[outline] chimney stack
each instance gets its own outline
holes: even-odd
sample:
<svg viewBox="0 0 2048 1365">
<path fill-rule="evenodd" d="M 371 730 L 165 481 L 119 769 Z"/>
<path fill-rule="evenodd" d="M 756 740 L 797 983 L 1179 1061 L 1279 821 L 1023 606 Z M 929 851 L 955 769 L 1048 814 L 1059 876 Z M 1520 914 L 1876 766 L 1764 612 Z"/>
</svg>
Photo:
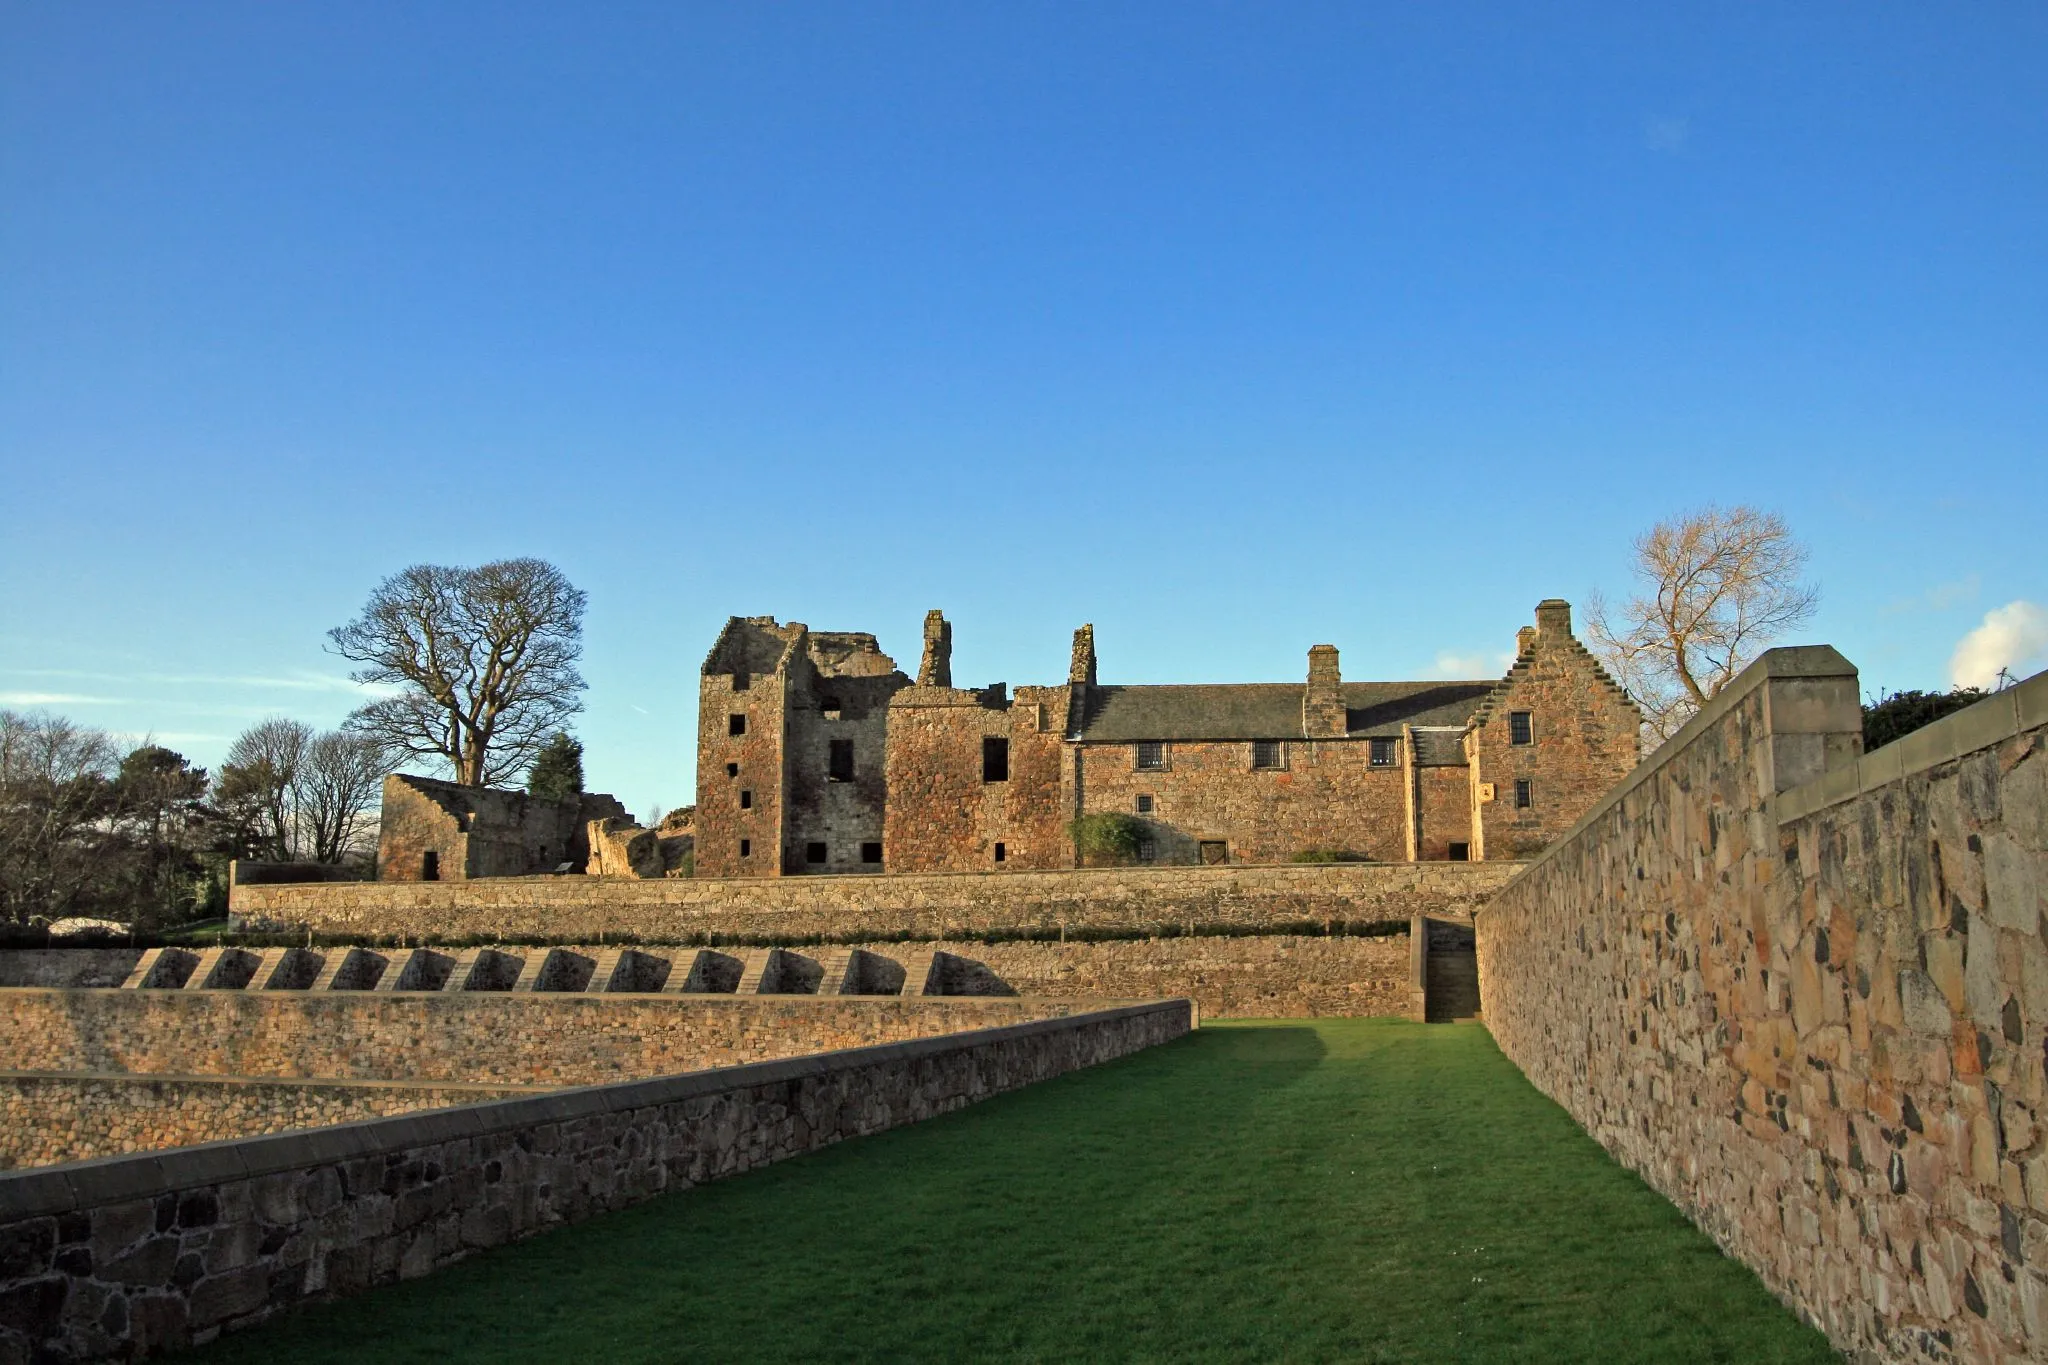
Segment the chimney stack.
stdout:
<svg viewBox="0 0 2048 1365">
<path fill-rule="evenodd" d="M 1309 738 L 1339 738 L 1348 734 L 1348 715 L 1342 692 L 1338 650 L 1334 645 L 1320 644 L 1310 648 L 1308 676 L 1303 705 L 1303 735 Z"/>
<path fill-rule="evenodd" d="M 1070 684 L 1097 685 L 1097 661 L 1092 624 L 1087 624 L 1074 632 L 1069 679 Z"/>
<path fill-rule="evenodd" d="M 929 610 L 924 622 L 923 649 L 917 681 L 919 685 L 947 688 L 952 686 L 950 665 L 951 659 L 952 633 L 950 625 L 938 609 Z"/>
<path fill-rule="evenodd" d="M 1572 632 L 1571 604 L 1563 599 L 1549 598 L 1538 603 L 1536 609 L 1536 627 L 1539 633 L 1561 636 L 1570 636 Z"/>
</svg>

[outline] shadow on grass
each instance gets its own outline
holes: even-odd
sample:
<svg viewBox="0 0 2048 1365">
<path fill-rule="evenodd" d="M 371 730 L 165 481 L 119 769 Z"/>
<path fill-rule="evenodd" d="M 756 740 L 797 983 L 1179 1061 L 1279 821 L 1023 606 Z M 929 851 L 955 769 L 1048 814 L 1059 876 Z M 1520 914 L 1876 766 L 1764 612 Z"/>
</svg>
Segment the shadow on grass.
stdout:
<svg viewBox="0 0 2048 1365">
<path fill-rule="evenodd" d="M 1065 1359 L 1252 1360 L 1828 1360 L 1829 1351 L 1665 1202 L 1615 1165 L 1506 1062 L 1483 1029 L 1372 1019 L 1213 1025 L 1184 1040 L 923 1123 L 847 1144 L 506 1247 L 420 1281 L 313 1308 L 218 1344 L 208 1361 L 273 1360 Z"/>
</svg>

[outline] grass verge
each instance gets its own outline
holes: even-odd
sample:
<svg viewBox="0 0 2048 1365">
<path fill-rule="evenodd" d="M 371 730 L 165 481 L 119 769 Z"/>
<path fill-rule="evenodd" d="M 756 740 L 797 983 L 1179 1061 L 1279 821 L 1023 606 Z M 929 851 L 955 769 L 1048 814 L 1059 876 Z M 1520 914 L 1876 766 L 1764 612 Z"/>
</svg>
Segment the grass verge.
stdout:
<svg viewBox="0 0 2048 1365">
<path fill-rule="evenodd" d="M 414 1282 L 294 1314 L 205 1351 L 212 1362 L 794 1359 L 1298 1361 L 1832 1361 L 1828 1346 L 1647 1186 L 1614 1163 L 1507 1062 L 1481 1027 L 1374 1020 L 1302 1020 L 1210 1025 L 1184 1041 L 904 1128 L 541 1236 Z"/>
</svg>

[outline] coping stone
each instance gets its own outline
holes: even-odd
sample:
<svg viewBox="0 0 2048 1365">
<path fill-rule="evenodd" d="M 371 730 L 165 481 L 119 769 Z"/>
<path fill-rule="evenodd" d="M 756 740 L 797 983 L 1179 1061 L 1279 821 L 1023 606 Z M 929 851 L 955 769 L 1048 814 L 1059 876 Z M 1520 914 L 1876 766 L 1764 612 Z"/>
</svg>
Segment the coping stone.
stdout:
<svg viewBox="0 0 2048 1365">
<path fill-rule="evenodd" d="M 169 1187 L 163 1176 L 159 1152 L 148 1152 L 101 1158 L 66 1164 L 60 1168 L 69 1177 L 78 1207 L 87 1207 L 153 1197 L 166 1191 Z"/>
<path fill-rule="evenodd" d="M 248 1172 L 242 1153 L 242 1139 L 237 1138 L 190 1146 L 162 1149 L 157 1153 L 162 1180 L 167 1187 L 181 1188 L 226 1183 L 247 1178 Z"/>
<path fill-rule="evenodd" d="M 79 1205 L 65 1166 L 45 1166 L 0 1173 L 0 1225 L 38 1216 L 71 1211 Z"/>
</svg>

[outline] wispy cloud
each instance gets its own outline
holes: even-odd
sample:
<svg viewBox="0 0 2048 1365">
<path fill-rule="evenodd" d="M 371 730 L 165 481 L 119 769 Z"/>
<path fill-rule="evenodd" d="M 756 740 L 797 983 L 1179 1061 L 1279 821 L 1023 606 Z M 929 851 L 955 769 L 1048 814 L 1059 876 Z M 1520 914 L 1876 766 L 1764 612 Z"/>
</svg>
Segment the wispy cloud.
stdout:
<svg viewBox="0 0 2048 1365">
<path fill-rule="evenodd" d="M 354 693 L 378 691 L 375 687 L 358 682 L 346 676 L 305 671 L 285 675 L 183 674 L 152 672 L 118 673 L 52 669 L 10 669 L 5 671 L 14 676 L 169 686 L 232 687 L 269 690 L 275 689 Z"/>
<path fill-rule="evenodd" d="M 1683 150 L 1688 142 L 1690 133 L 1690 120 L 1677 117 L 1653 117 L 1645 121 L 1642 131 L 1643 145 L 1649 150 L 1673 155 Z"/>
<path fill-rule="evenodd" d="M 2027 600 L 2017 600 L 1988 612 L 1981 623 L 1960 640 L 1950 663 L 1951 680 L 1957 686 L 1988 687 L 1995 685 L 2002 669 L 2013 677 L 2024 677 L 2048 658 L 2048 608 Z"/>
<path fill-rule="evenodd" d="M 28 691 L 0 691 L 0 705 L 17 706 L 88 705 L 116 705 L 127 704 L 127 699 L 95 696 L 81 694 Z"/>
<path fill-rule="evenodd" d="M 1974 573 L 1960 580 L 1936 584 L 1922 593 L 1896 599 L 1882 608 L 1886 614 L 1901 614 L 1926 611 L 1945 611 L 1973 600 L 1978 596 L 1981 589 L 1981 578 Z"/>
<path fill-rule="evenodd" d="M 1465 680 L 1494 677 L 1504 673 L 1513 662 L 1513 653 L 1480 651 L 1469 653 L 1445 651 L 1438 653 L 1427 676 L 1431 678 Z"/>
</svg>

